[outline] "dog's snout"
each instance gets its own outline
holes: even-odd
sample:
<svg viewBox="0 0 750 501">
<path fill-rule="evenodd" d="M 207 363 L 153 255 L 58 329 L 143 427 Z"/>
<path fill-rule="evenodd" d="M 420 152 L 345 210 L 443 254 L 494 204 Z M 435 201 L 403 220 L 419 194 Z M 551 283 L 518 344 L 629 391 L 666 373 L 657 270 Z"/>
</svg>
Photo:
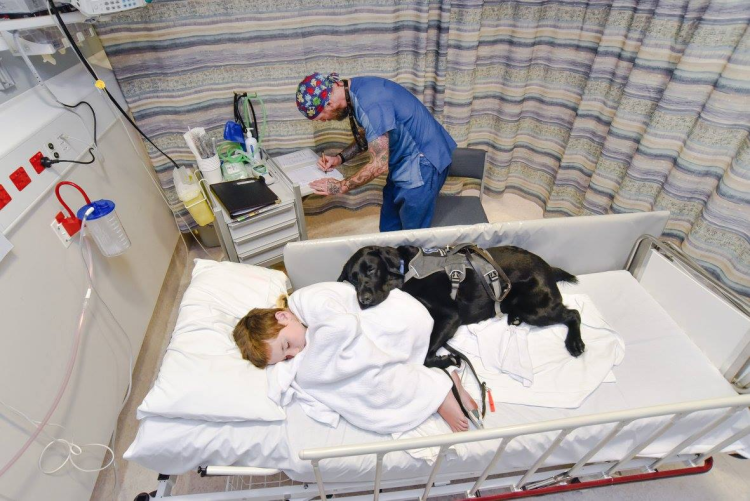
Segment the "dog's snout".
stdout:
<svg viewBox="0 0 750 501">
<path fill-rule="evenodd" d="M 361 295 L 360 299 L 363 305 L 369 305 L 372 303 L 373 299 L 373 294 L 368 292 L 363 292 Z"/>
</svg>

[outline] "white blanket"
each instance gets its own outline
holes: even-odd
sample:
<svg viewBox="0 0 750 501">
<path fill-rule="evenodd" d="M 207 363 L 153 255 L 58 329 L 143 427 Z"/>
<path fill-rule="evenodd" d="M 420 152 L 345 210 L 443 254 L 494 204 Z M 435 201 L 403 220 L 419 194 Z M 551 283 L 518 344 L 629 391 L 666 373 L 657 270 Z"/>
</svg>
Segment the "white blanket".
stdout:
<svg viewBox="0 0 750 501">
<path fill-rule="evenodd" d="M 380 433 L 402 432 L 415 428 L 437 411 L 451 387 L 450 379 L 441 371 L 424 367 L 423 363 L 428 347 L 433 321 L 426 309 L 414 298 L 399 290 L 392 291 L 386 301 L 373 308 L 361 310 L 357 304 L 355 288 L 347 283 L 321 283 L 300 289 L 289 297 L 289 308 L 308 328 L 306 336 L 307 346 L 294 358 L 269 367 L 269 397 L 280 405 L 287 406 L 295 397 L 308 416 L 318 421 L 336 427 L 341 416 L 354 425 L 363 429 Z"/>
</svg>

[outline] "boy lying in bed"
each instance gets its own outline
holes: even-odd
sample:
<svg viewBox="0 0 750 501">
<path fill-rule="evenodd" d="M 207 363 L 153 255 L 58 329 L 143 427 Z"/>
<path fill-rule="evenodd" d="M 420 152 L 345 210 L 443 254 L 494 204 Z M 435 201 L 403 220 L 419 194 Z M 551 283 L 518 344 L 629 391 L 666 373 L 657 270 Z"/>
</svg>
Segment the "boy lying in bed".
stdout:
<svg viewBox="0 0 750 501">
<path fill-rule="evenodd" d="M 400 433 L 415 428 L 436 411 L 444 419 L 452 431 L 468 431 L 468 422 L 451 390 L 451 382 L 444 372 L 423 366 L 433 322 L 427 310 L 410 295 L 396 289 L 382 305 L 365 310 L 359 308 L 355 290 L 349 283 L 319 283 L 296 291 L 289 297 L 288 304 L 279 304 L 277 308 L 251 310 L 234 328 L 234 338 L 244 358 L 260 369 L 269 366 L 269 397 L 281 406 L 289 405 L 294 395 L 309 417 L 336 427 L 340 415 L 362 429 L 383 433 Z M 450 377 L 456 382 L 465 405 L 477 405 L 462 387 L 457 372 Z"/>
</svg>

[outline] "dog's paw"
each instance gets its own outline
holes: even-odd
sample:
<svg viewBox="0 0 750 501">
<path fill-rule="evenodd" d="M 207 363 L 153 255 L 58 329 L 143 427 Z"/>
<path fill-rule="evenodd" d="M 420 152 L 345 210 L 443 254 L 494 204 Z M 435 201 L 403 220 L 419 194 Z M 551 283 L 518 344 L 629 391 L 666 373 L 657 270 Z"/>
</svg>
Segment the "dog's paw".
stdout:
<svg viewBox="0 0 750 501">
<path fill-rule="evenodd" d="M 568 351 L 573 357 L 577 357 L 581 355 L 585 350 L 585 345 L 581 338 L 570 339 L 570 337 L 566 339 L 565 344 Z"/>
<path fill-rule="evenodd" d="M 443 355 L 441 356 L 435 356 L 427 357 L 425 361 L 425 366 L 446 369 L 452 366 L 460 366 L 460 361 L 457 356 L 451 355 Z"/>
</svg>

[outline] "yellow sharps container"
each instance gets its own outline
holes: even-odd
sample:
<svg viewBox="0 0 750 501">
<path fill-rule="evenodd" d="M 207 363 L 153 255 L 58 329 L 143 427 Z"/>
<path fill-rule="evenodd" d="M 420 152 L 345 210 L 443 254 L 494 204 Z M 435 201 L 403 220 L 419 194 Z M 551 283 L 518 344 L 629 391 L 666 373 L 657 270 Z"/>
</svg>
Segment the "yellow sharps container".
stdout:
<svg viewBox="0 0 750 501">
<path fill-rule="evenodd" d="M 198 225 L 204 226 L 214 221 L 215 217 L 201 188 L 199 182 L 192 169 L 184 167 L 173 169 L 174 186 L 178 196 Z"/>
</svg>

